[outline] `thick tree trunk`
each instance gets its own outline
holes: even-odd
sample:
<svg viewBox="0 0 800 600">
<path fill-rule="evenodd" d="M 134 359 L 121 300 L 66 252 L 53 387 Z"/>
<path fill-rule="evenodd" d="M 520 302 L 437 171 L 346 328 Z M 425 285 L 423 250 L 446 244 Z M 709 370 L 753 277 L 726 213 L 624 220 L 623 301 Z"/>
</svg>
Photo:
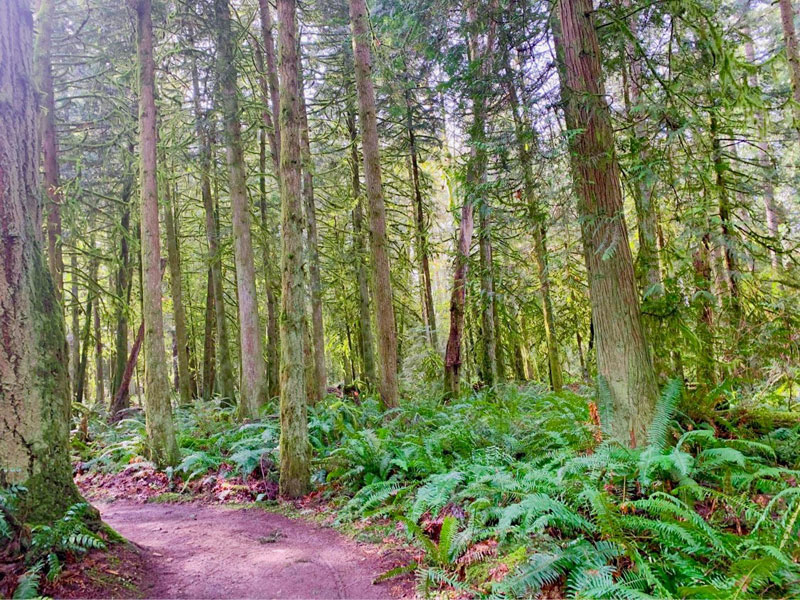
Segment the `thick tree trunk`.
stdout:
<svg viewBox="0 0 800 600">
<path fill-rule="evenodd" d="M 697 312 L 697 337 L 700 343 L 697 359 L 697 384 L 702 389 L 708 389 L 713 388 L 716 382 L 713 336 L 713 314 L 711 286 L 712 272 L 710 263 L 711 247 L 711 238 L 707 230 L 697 244 L 693 257 L 694 280 L 695 286 L 694 302 Z"/>
<path fill-rule="evenodd" d="M 61 205 L 63 198 L 60 189 L 60 181 L 58 159 L 58 142 L 55 124 L 55 106 L 51 59 L 52 37 L 54 14 L 54 0 L 40 0 L 39 9 L 36 20 L 39 33 L 36 40 L 35 59 L 36 80 L 40 94 L 40 107 L 44 184 L 46 195 L 49 201 L 47 208 L 47 224 L 48 262 L 59 300 L 61 300 L 63 288 L 63 272 L 64 268 L 61 237 L 62 233 Z"/>
<path fill-rule="evenodd" d="M 160 468 L 176 464 L 180 457 L 173 424 L 164 341 L 161 284 L 161 269 L 158 196 L 156 173 L 156 121 L 154 64 L 153 55 L 153 33 L 151 15 L 151 0 L 136 0 L 140 107 L 139 112 L 141 199 L 141 247 L 143 280 L 142 295 L 144 331 L 145 369 L 145 408 L 149 458 Z"/>
<path fill-rule="evenodd" d="M 263 110 L 264 132 L 268 137 L 275 178 L 279 180 L 280 170 L 280 147 L 279 98 L 278 77 L 275 56 L 275 47 L 272 31 L 272 16 L 267 0 L 259 0 L 261 20 L 262 39 L 266 64 L 261 56 L 260 48 L 256 47 L 256 60 L 262 75 L 260 82 L 264 106 Z M 273 234 L 266 212 L 266 182 L 264 178 L 261 196 L 261 214 L 264 242 L 265 275 L 267 303 L 267 361 L 269 397 L 274 398 L 280 395 L 280 373 L 279 338 L 277 319 L 277 310 L 276 288 L 278 277 L 274 275 L 272 267 L 276 262 L 273 255 Z M 265 157 L 261 157 L 262 173 L 266 171 Z"/>
<path fill-rule="evenodd" d="M 537 198 L 533 172 L 533 151 L 537 142 L 534 132 L 527 122 L 520 109 L 516 82 L 510 79 L 508 85 L 509 99 L 514 120 L 516 141 L 523 174 L 523 190 L 533 224 L 534 255 L 540 284 L 544 330 L 550 370 L 550 381 L 553 391 L 560 391 L 563 386 L 563 377 L 559 347 L 554 314 L 550 292 L 550 283 L 548 263 L 548 253 L 546 243 L 546 215 L 543 208 Z"/>
<path fill-rule="evenodd" d="M 646 432 L 651 422 L 658 393 L 654 372 L 642 322 L 627 229 L 624 218 L 618 165 L 614 149 L 614 136 L 602 81 L 600 48 L 592 20 L 593 8 L 591 0 L 561 0 L 558 5 L 562 39 L 558 40 L 564 62 L 563 87 L 568 130 L 579 132 L 570 139 L 572 168 L 587 262 L 589 270 L 592 317 L 596 335 L 598 372 L 608 386 L 613 401 L 614 415 L 610 430 L 617 441 L 635 446 L 646 441 Z"/>
<path fill-rule="evenodd" d="M 207 239 L 215 315 L 216 331 L 216 343 L 215 350 L 218 367 L 216 371 L 216 388 L 223 402 L 232 406 L 235 402 L 235 388 L 233 367 L 230 352 L 227 321 L 223 291 L 223 275 L 218 236 L 218 226 L 214 200 L 211 187 L 211 142 L 209 134 L 204 124 L 204 119 L 201 103 L 199 83 L 196 62 L 192 61 L 192 72 L 194 111 L 196 135 L 200 143 L 201 194 L 205 213 L 205 226 Z"/>
<path fill-rule="evenodd" d="M 306 223 L 306 240 L 308 260 L 309 286 L 311 306 L 311 334 L 313 345 L 313 373 L 314 387 L 312 399 L 313 403 L 321 401 L 325 394 L 327 388 L 322 297 L 322 291 L 315 201 L 313 183 L 313 164 L 311 156 L 307 114 L 302 73 L 302 61 L 298 52 L 298 72 L 301 148 L 303 168 L 303 179 L 302 183 Z"/>
<path fill-rule="evenodd" d="M 303 270 L 303 209 L 301 193 L 301 155 L 298 70 L 295 13 L 295 0 L 278 0 L 280 92 L 280 128 L 281 132 L 280 183 L 282 214 L 282 294 L 280 328 L 281 337 L 280 456 L 280 492 L 283 497 L 296 498 L 304 495 L 310 489 L 310 447 L 308 439 L 307 408 L 305 393 L 304 349 L 305 343 L 305 280 Z"/>
<path fill-rule="evenodd" d="M 493 257 L 490 210 L 488 199 L 484 198 L 479 208 L 479 250 L 480 262 L 482 334 L 481 338 L 482 354 L 482 370 L 485 385 L 492 386 L 498 382 L 497 338 L 495 323 L 495 305 Z"/>
<path fill-rule="evenodd" d="M 789 66 L 792 89 L 793 103 L 794 126 L 800 134 L 800 57 L 798 54 L 798 42 L 795 29 L 794 19 L 795 15 L 791 0 L 779 0 L 786 55 Z"/>
<path fill-rule="evenodd" d="M 370 34 L 365 0 L 350 0 L 350 14 L 357 93 L 359 102 L 359 116 L 361 127 L 365 184 L 369 210 L 370 235 L 378 344 L 379 372 L 379 391 L 384 407 L 391 408 L 398 406 L 397 361 L 397 344 L 389 259 L 389 250 L 386 229 L 386 214 L 382 186 L 374 86 L 371 77 Z"/>
<path fill-rule="evenodd" d="M 251 222 L 246 185 L 246 177 L 241 136 L 241 129 L 236 68 L 232 38 L 229 0 L 214 0 L 215 25 L 217 36 L 217 54 L 220 92 L 221 96 L 232 214 L 240 331 L 240 348 L 241 370 L 238 414 L 241 419 L 258 419 L 260 406 L 267 400 L 266 364 L 264 359 L 255 280 L 255 268 L 250 226 Z"/>
<path fill-rule="evenodd" d="M 356 276 L 359 295 L 359 330 L 361 342 L 361 352 L 364 370 L 362 376 L 371 387 L 377 384 L 377 375 L 370 305 L 369 285 L 366 264 L 363 224 L 362 198 L 360 181 L 359 166 L 358 138 L 354 109 L 348 113 L 347 123 L 350 136 L 351 166 L 351 187 L 355 206 L 352 212 L 353 228 L 353 243 L 356 256 Z"/>
<path fill-rule="evenodd" d="M 29 492 L 23 497 L 19 518 L 22 522 L 47 523 L 58 519 L 69 506 L 81 499 L 73 480 L 68 447 L 70 402 L 64 322 L 54 283 L 44 257 L 38 169 L 39 143 L 32 59 L 33 25 L 29 4 L 26 0 L 5 0 L 0 5 L 0 96 L 6 100 L 0 104 L 0 213 L 0 337 L 0 416 L 0 486 L 23 484 Z"/>
<path fill-rule="evenodd" d="M 195 394 L 192 384 L 192 379 L 189 366 L 189 355 L 188 350 L 189 344 L 183 300 L 179 245 L 176 219 L 175 202 L 170 189 L 170 183 L 167 181 L 167 190 L 165 196 L 164 210 L 169 267 L 170 271 L 170 287 L 172 296 L 176 346 L 178 387 L 180 404 L 186 405 L 191 403 Z"/>
</svg>

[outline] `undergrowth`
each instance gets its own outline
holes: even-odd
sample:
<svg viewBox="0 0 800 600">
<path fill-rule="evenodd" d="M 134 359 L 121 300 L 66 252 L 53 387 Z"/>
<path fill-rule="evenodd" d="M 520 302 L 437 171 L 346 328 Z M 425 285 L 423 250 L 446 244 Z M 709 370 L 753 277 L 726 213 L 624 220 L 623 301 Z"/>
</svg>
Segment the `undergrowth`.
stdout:
<svg viewBox="0 0 800 600">
<path fill-rule="evenodd" d="M 420 548 L 418 559 L 385 575 L 414 570 L 424 596 L 450 589 L 470 596 L 528 597 L 551 591 L 582 598 L 766 598 L 800 596 L 800 487 L 800 426 L 778 428 L 763 436 L 736 427 L 724 420 L 695 422 L 679 412 L 683 390 L 676 381 L 666 386 L 645 446 L 633 450 L 608 441 L 592 424 L 586 396 L 568 392 L 555 394 L 536 387 L 505 386 L 477 392 L 447 405 L 428 393 L 406 399 L 401 407 L 387 413 L 370 397 L 359 404 L 332 396 L 309 410 L 309 430 L 315 457 L 314 478 L 338 512 L 338 522 L 396 523 L 399 531 Z M 177 411 L 183 460 L 173 474 L 186 482 L 225 467 L 230 475 L 276 477 L 278 424 L 270 409 L 259 423 L 235 424 L 233 412 L 212 402 Z M 95 457 L 83 466 L 111 471 L 137 459 L 143 450 L 143 423 L 135 417 L 112 427 L 94 423 L 93 442 L 80 450 Z M 594 399 L 603 414 L 602 385 L 599 398 Z"/>
</svg>

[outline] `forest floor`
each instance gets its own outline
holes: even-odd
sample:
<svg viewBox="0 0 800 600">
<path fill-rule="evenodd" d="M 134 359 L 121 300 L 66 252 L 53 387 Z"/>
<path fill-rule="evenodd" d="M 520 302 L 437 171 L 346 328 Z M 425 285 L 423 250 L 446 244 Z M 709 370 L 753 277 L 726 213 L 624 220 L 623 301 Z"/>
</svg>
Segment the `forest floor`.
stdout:
<svg viewBox="0 0 800 600">
<path fill-rule="evenodd" d="M 99 511 L 104 522 L 128 540 L 128 544 L 114 544 L 105 552 L 94 551 L 85 559 L 67 569 L 48 593 L 52 597 L 73 598 L 96 597 L 136 598 L 336 598 L 390 599 L 413 596 L 413 583 L 400 581 L 372 584 L 376 576 L 397 565 L 397 553 L 383 545 L 357 542 L 334 530 L 308 521 L 250 505 L 209 503 L 208 498 L 171 503 L 169 494 L 121 497 L 118 493 L 125 482 L 117 475 L 111 489 L 91 488 L 78 478 L 82 491 Z M 293 512 L 292 506 L 276 507 L 281 512 Z"/>
</svg>

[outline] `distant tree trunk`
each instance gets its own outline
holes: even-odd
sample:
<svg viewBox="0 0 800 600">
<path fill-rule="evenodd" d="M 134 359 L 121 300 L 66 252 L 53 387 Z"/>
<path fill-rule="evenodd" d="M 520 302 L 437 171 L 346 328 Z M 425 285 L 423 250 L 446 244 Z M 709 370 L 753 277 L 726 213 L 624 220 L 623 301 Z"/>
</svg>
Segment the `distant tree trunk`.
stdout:
<svg viewBox="0 0 800 600">
<path fill-rule="evenodd" d="M 76 403 L 83 403 L 85 394 L 86 372 L 88 357 L 89 343 L 91 339 L 92 309 L 94 301 L 94 293 L 92 289 L 87 292 L 86 304 L 84 312 L 84 324 L 81 331 L 80 342 L 81 350 L 78 365 L 76 372 L 75 391 L 75 397 L 74 399 Z"/>
<path fill-rule="evenodd" d="M 658 394 L 655 376 L 642 323 L 632 258 L 624 218 L 618 165 L 614 150 L 614 136 L 602 81 L 600 48 L 592 20 L 593 8 L 591 0 L 561 0 L 559 4 L 560 38 L 558 42 L 564 63 L 563 89 L 568 130 L 578 132 L 570 138 L 572 168 L 587 262 L 589 271 L 592 318 L 596 333 L 598 371 L 608 385 L 613 401 L 614 417 L 610 428 L 614 439 L 634 447 L 646 441 L 646 432 L 651 422 Z"/>
<path fill-rule="evenodd" d="M 68 446 L 69 436 L 70 396 L 63 315 L 54 283 L 44 257 L 38 169 L 39 143 L 36 127 L 36 94 L 32 68 L 33 24 L 28 0 L 4 0 L 0 5 L 0 45 L 4 54 L 0 78 L 0 97 L 8 100 L 0 103 L 0 204 L 0 254 L 3 258 L 0 272 L 0 381 L 0 485 L 21 484 L 27 487 L 18 516 L 21 522 L 50 523 L 60 518 L 69 506 L 81 499 L 73 480 Z"/>
<path fill-rule="evenodd" d="M 763 171 L 764 183 L 764 200 L 767 229 L 773 245 L 770 249 L 771 264 L 773 271 L 777 274 L 781 273 L 783 265 L 781 256 L 783 251 L 779 230 L 781 219 L 781 214 L 775 197 L 773 179 L 773 166 L 769 154 L 769 148 L 766 139 L 766 120 L 764 112 L 757 110 L 756 115 L 756 123 L 758 130 L 758 136 L 757 143 L 759 164 Z M 748 64 L 755 66 L 755 54 L 753 42 L 748 39 L 745 44 L 745 54 Z M 758 85 L 757 74 L 750 75 L 749 85 L 755 89 Z"/>
<path fill-rule="evenodd" d="M 281 132 L 280 181 L 282 212 L 282 295 L 280 324 L 281 340 L 281 381 L 280 412 L 281 431 L 280 442 L 280 492 L 283 497 L 296 498 L 304 495 L 310 489 L 310 449 L 308 433 L 304 362 L 305 328 L 305 285 L 303 269 L 303 207 L 301 193 L 301 169 L 300 112 L 295 11 L 295 0 L 278 0 L 280 92 L 280 128 Z"/>
<path fill-rule="evenodd" d="M 499 380 L 497 353 L 497 336 L 495 324 L 495 302 L 493 256 L 490 209 L 488 199 L 484 198 L 479 207 L 479 241 L 481 278 L 482 332 L 481 340 L 482 348 L 484 382 L 489 386 L 496 384 Z"/>
<path fill-rule="evenodd" d="M 697 337 L 699 341 L 699 350 L 697 358 L 697 383 L 699 387 L 706 390 L 714 387 L 716 382 L 713 335 L 713 315 L 711 286 L 712 272 L 710 263 L 711 247 L 711 237 L 707 230 L 698 242 L 693 255 L 693 261 L 695 292 L 693 303 L 696 307 L 697 313 Z"/>
<path fill-rule="evenodd" d="M 800 134 L 800 57 L 798 54 L 798 42 L 795 29 L 794 19 L 795 15 L 791 0 L 779 0 L 780 9 L 786 54 L 789 65 L 793 99 L 792 107 L 794 118 L 794 127 Z"/>
<path fill-rule="evenodd" d="M 471 243 L 474 224 L 474 208 L 477 203 L 480 185 L 484 182 L 487 158 L 485 146 L 486 90 L 482 88 L 491 69 L 491 58 L 494 45 L 494 26 L 491 25 L 485 43 L 482 48 L 477 32 L 472 32 L 468 41 L 470 60 L 480 62 L 481 76 L 479 81 L 472 82 L 470 97 L 472 108 L 472 123 L 469 130 L 471 153 L 467 167 L 466 180 L 466 196 L 462 205 L 458 241 L 453 271 L 454 272 L 450 306 L 450 330 L 444 358 L 445 376 L 445 394 L 449 397 L 457 397 L 460 391 L 461 348 L 464 324 L 466 293 L 466 281 Z M 469 4 L 468 17 L 473 29 L 478 22 L 477 10 L 474 4 Z"/>
<path fill-rule="evenodd" d="M 188 351 L 189 343 L 186 324 L 186 317 L 183 302 L 182 283 L 178 235 L 176 219 L 175 202 L 170 188 L 171 184 L 167 181 L 164 208 L 167 245 L 170 274 L 170 284 L 173 306 L 173 316 L 175 328 L 175 335 L 179 400 L 182 405 L 191 404 L 196 391 L 192 389 L 192 380 L 189 365 L 189 355 Z"/>
<path fill-rule="evenodd" d="M 363 228 L 362 196 L 360 185 L 358 139 L 354 108 L 348 112 L 347 123 L 350 136 L 350 141 L 352 180 L 352 190 L 355 206 L 352 213 L 354 250 L 356 255 L 356 275 L 359 294 L 359 329 L 361 341 L 361 351 L 364 368 L 363 377 L 371 387 L 377 384 L 377 375 L 370 307 L 369 284 L 365 261 L 365 250 Z"/>
<path fill-rule="evenodd" d="M 303 193 L 306 221 L 306 240 L 308 259 L 309 287 L 311 304 L 311 333 L 313 344 L 313 377 L 315 386 L 313 399 L 314 403 L 321 401 L 326 392 L 327 386 L 322 297 L 315 200 L 313 184 L 313 164 L 311 156 L 308 122 L 302 73 L 302 60 L 298 53 L 299 110 L 302 160 L 303 166 Z"/>
<path fill-rule="evenodd" d="M 515 127 L 515 133 L 519 159 L 522 167 L 523 179 L 523 189 L 529 212 L 533 221 L 534 258 L 536 262 L 542 300 L 542 311 L 550 374 L 550 383 L 554 391 L 560 391 L 563 386 L 563 377 L 559 347 L 554 314 L 550 292 L 550 283 L 548 261 L 548 252 L 546 244 L 546 214 L 537 198 L 533 170 L 533 154 L 532 149 L 536 147 L 536 135 L 521 112 L 517 92 L 517 83 L 510 78 L 508 85 L 509 96 Z"/>
<path fill-rule="evenodd" d="M 47 213 L 48 261 L 59 301 L 62 297 L 64 268 L 61 237 L 62 233 L 61 205 L 63 198 L 60 189 L 60 181 L 58 159 L 58 142 L 55 124 L 55 106 L 51 59 L 54 12 L 54 0 L 40 0 L 38 14 L 36 20 L 39 33 L 36 40 L 35 53 L 35 67 L 37 84 L 40 94 L 40 106 L 44 183 L 45 191 L 49 201 Z"/>
<path fill-rule="evenodd" d="M 409 150 L 413 191 L 413 199 L 415 222 L 416 253 L 419 265 L 422 305 L 428 341 L 434 350 L 438 350 L 435 310 L 433 301 L 426 226 L 424 205 L 421 190 L 417 145 L 413 117 L 411 90 L 407 88 L 405 92 L 406 110 L 406 126 L 409 144 Z"/>
<path fill-rule="evenodd" d="M 80 306 L 78 282 L 77 276 L 78 272 L 77 250 L 75 247 L 70 255 L 71 277 L 71 284 L 70 288 L 72 304 L 71 311 L 71 320 L 69 348 L 70 379 L 74 394 L 75 381 L 76 381 L 78 365 L 80 360 L 80 339 L 79 332 L 80 328 L 79 321 Z M 76 246 L 78 242 L 73 242 Z"/>
<path fill-rule="evenodd" d="M 129 407 L 129 392 L 131 383 L 137 363 L 138 357 L 144 337 L 144 322 L 142 322 L 139 328 L 120 379 L 120 385 L 112 401 L 111 407 L 109 411 L 109 422 L 117 422 L 121 417 L 121 413 Z"/>
<path fill-rule="evenodd" d="M 120 218 L 121 231 L 120 242 L 120 251 L 115 279 L 115 310 L 116 328 L 114 358 L 115 363 L 110 394 L 113 400 L 118 394 L 125 368 L 128 351 L 128 308 L 130 301 L 132 285 L 132 268 L 129 249 L 130 223 L 130 199 L 133 192 L 134 180 L 134 175 L 132 170 L 125 175 L 120 200 L 122 214 Z M 116 407 L 112 405 L 109 409 L 109 415 L 113 416 L 115 412 L 127 407 L 127 402 L 124 406 Z M 129 144 L 129 149 L 132 153 L 133 145 Z"/>
<path fill-rule="evenodd" d="M 378 331 L 379 391 L 384 407 L 391 408 L 398 406 L 397 363 L 397 344 L 389 260 L 389 250 L 386 229 L 386 214 L 382 186 L 374 86 L 371 77 L 370 35 L 365 0 L 350 0 L 350 14 L 357 93 L 359 102 L 359 116 L 361 127 L 365 182 L 369 211 L 370 234 L 377 331 Z"/>
<path fill-rule="evenodd" d="M 639 248 L 635 265 L 638 284 L 643 296 L 653 294 L 660 295 L 663 286 L 658 253 L 656 212 L 652 197 L 652 176 L 649 172 L 650 148 L 649 140 L 651 136 L 646 127 L 646 120 L 635 113 L 642 101 L 642 63 L 639 51 L 633 42 L 628 40 L 625 46 L 629 59 L 630 80 L 626 92 L 626 110 L 628 119 L 633 125 L 633 131 L 631 151 L 640 163 L 633 188 L 633 194 L 636 213 Z M 627 21 L 631 37 L 635 39 L 638 35 L 637 13 Z M 629 9 L 632 0 L 623 0 L 623 5 Z M 650 327 L 650 332 L 654 333 L 655 327 Z"/>
<path fill-rule="evenodd" d="M 728 166 L 723 156 L 719 135 L 716 112 L 712 112 L 710 126 L 712 138 L 712 157 L 717 189 L 720 226 L 722 237 L 722 253 L 724 261 L 724 278 L 730 301 L 730 307 L 733 314 L 733 324 L 738 327 L 741 316 L 738 279 L 739 273 L 733 247 L 734 243 L 731 220 L 731 212 L 729 194 L 727 187 L 726 176 Z"/>
<path fill-rule="evenodd" d="M 214 304 L 214 291 L 213 274 L 210 266 L 207 273 L 207 287 L 205 309 L 204 332 L 203 365 L 202 391 L 204 400 L 209 400 L 213 396 L 215 376 L 216 347 L 215 340 L 215 332 L 216 328 Z"/>
<path fill-rule="evenodd" d="M 98 299 L 95 299 L 93 310 L 93 332 L 95 344 L 95 402 L 100 405 L 105 405 L 105 378 L 103 356 L 103 345 L 100 312 L 100 304 Z"/>
<path fill-rule="evenodd" d="M 266 366 L 263 354 L 261 329 L 259 322 L 254 260 L 250 228 L 251 224 L 241 134 L 240 114 L 237 96 L 238 92 L 237 75 L 232 40 L 229 0 L 214 0 L 215 24 L 217 36 L 217 60 L 226 145 L 232 215 L 240 332 L 240 359 L 241 363 L 240 394 L 238 412 L 240 419 L 258 419 L 260 406 L 266 402 L 268 391 L 266 379 Z"/>
<path fill-rule="evenodd" d="M 180 457 L 174 430 L 166 365 L 163 328 L 159 219 L 156 171 L 156 121 L 154 64 L 153 55 L 153 33 L 151 17 L 151 0 L 136 0 L 140 107 L 139 111 L 141 199 L 141 247 L 143 278 L 143 308 L 145 363 L 145 407 L 149 457 L 160 468 L 176 464 Z"/>
<path fill-rule="evenodd" d="M 211 187 L 211 142 L 209 133 L 204 125 L 204 118 L 201 106 L 199 83 L 196 61 L 192 60 L 193 97 L 196 134 L 200 143 L 201 194 L 203 201 L 210 268 L 212 276 L 213 296 L 215 310 L 216 338 L 215 352 L 218 363 L 216 374 L 216 385 L 223 402 L 230 405 L 235 404 L 235 388 L 233 368 L 230 352 L 223 286 L 223 272 L 219 246 L 217 217 Z"/>
</svg>

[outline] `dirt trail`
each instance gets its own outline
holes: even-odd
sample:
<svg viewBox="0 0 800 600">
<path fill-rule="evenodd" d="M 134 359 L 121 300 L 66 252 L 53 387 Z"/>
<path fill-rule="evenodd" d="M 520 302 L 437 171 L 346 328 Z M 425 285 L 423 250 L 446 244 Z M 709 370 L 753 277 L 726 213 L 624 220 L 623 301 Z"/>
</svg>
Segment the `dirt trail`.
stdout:
<svg viewBox="0 0 800 600">
<path fill-rule="evenodd" d="M 145 504 L 118 501 L 96 505 L 105 521 L 118 532 L 145 550 L 148 569 L 142 591 L 149 598 L 262 598 L 387 599 L 393 597 L 387 584 L 372 585 L 373 578 L 385 569 L 376 555 L 369 555 L 355 543 L 333 531 L 258 509 L 233 510 L 194 504 Z"/>
</svg>

